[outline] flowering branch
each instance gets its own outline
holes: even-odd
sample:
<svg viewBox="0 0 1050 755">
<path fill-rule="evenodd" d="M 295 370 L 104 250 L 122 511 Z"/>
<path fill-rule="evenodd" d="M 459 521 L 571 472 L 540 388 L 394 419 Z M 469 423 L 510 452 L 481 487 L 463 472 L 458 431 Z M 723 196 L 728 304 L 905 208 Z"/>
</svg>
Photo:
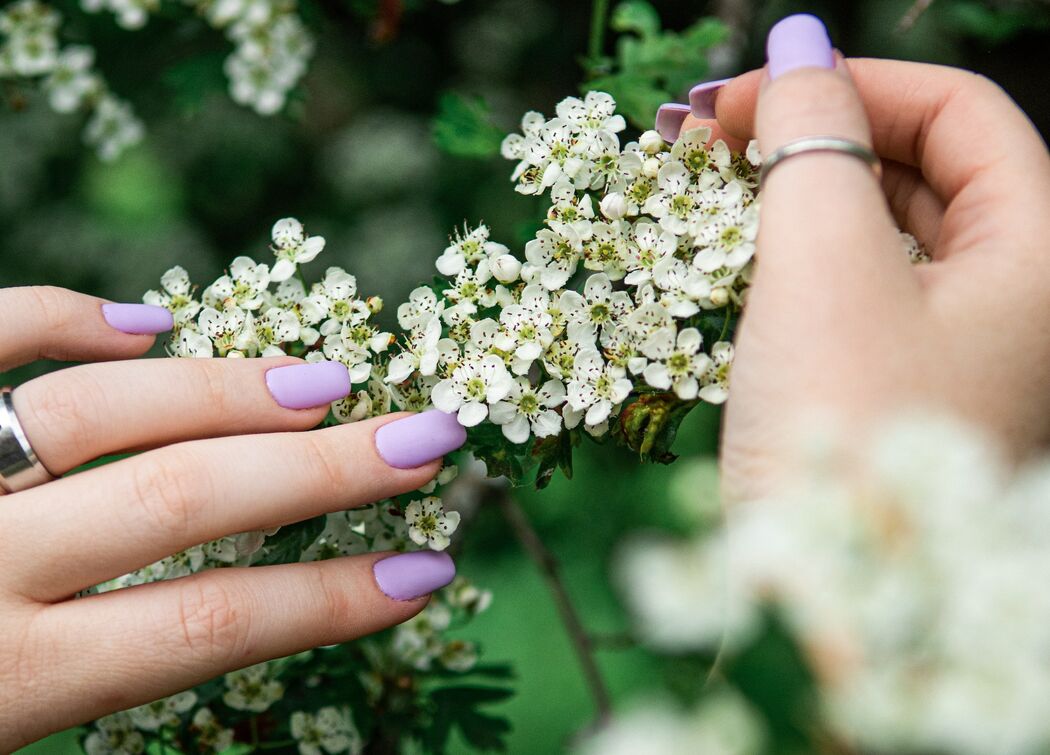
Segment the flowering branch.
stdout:
<svg viewBox="0 0 1050 755">
<path fill-rule="evenodd" d="M 587 687 L 593 699 L 597 715 L 596 725 L 602 725 L 611 715 L 611 702 L 608 690 L 594 654 L 595 647 L 592 638 L 585 629 L 562 579 L 558 562 L 532 526 L 522 508 L 508 490 L 504 490 L 497 500 L 508 523 L 527 554 L 536 565 L 548 587 L 582 669 Z"/>
</svg>

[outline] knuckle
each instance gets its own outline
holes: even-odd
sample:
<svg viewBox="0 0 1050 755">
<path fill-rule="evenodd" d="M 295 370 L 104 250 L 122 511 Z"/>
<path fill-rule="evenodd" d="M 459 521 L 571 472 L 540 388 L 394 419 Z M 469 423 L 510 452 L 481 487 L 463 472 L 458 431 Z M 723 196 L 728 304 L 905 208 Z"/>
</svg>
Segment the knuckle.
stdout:
<svg viewBox="0 0 1050 755">
<path fill-rule="evenodd" d="M 26 416 L 21 417 L 23 423 L 28 425 L 30 434 L 37 450 L 44 448 L 63 458 L 79 456 L 78 449 L 83 448 L 87 440 L 100 430 L 102 417 L 106 416 L 106 393 L 98 382 L 85 371 L 73 368 L 51 376 L 42 377 L 22 387 L 24 399 L 19 408 Z"/>
<path fill-rule="evenodd" d="M 44 324 L 48 330 L 63 328 L 76 317 L 74 301 L 70 291 L 54 286 L 29 286 L 24 289 L 25 295 L 29 297 L 31 305 L 37 310 L 36 319 Z"/>
<path fill-rule="evenodd" d="M 130 480 L 132 498 L 139 507 L 149 526 L 156 528 L 167 537 L 185 541 L 195 529 L 194 524 L 210 497 L 211 493 L 206 465 L 198 463 L 185 451 L 173 446 L 163 451 L 145 455 L 136 460 Z"/>
<path fill-rule="evenodd" d="M 245 595 L 233 588 L 231 584 L 222 584 L 210 575 L 181 580 L 177 605 L 178 614 L 176 623 L 179 633 L 178 640 L 182 650 L 192 657 L 220 662 L 237 658 L 246 652 L 250 627 L 250 615 L 249 604 Z"/>
<path fill-rule="evenodd" d="M 315 480 L 322 491 L 328 495 L 343 494 L 352 484 L 347 464 L 343 461 L 344 455 L 329 442 L 330 434 L 319 432 L 308 432 L 291 437 L 297 444 L 301 458 L 299 462 L 302 468 L 307 471 L 308 479 Z"/>
<path fill-rule="evenodd" d="M 329 568 L 332 564 L 319 563 L 313 565 L 313 576 L 317 598 L 321 603 L 321 619 L 325 632 L 337 637 L 346 625 L 348 618 L 353 615 L 352 607 L 345 580 L 336 579 Z"/>
<path fill-rule="evenodd" d="M 234 395 L 237 388 L 233 383 L 226 360 L 195 360 L 188 366 L 196 372 L 199 392 L 196 397 L 198 401 L 202 398 L 211 411 L 224 417 L 230 409 L 230 397 Z"/>
</svg>

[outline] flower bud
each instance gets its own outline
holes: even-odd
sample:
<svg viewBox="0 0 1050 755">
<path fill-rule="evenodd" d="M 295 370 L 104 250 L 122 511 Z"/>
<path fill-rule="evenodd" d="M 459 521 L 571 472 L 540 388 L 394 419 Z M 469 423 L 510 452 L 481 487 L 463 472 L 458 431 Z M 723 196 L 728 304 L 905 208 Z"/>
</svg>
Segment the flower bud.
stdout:
<svg viewBox="0 0 1050 755">
<path fill-rule="evenodd" d="M 606 195 L 601 201 L 599 206 L 602 213 L 608 220 L 618 220 L 624 217 L 627 211 L 627 204 L 623 195 L 617 192 L 613 192 Z"/>
<path fill-rule="evenodd" d="M 723 307 L 727 305 L 729 301 L 729 294 L 726 288 L 721 286 L 713 289 L 710 295 L 710 300 L 715 307 Z"/>
<path fill-rule="evenodd" d="M 378 296 L 372 296 L 367 298 L 366 303 L 367 308 L 372 314 L 376 314 L 382 310 L 384 304 L 382 298 Z"/>
<path fill-rule="evenodd" d="M 662 163 L 657 158 L 650 157 L 644 161 L 642 171 L 645 176 L 649 178 L 657 178 Z"/>
<path fill-rule="evenodd" d="M 640 135 L 639 140 L 639 146 L 642 151 L 651 155 L 655 154 L 664 148 L 665 142 L 658 132 L 654 130 L 647 130 Z"/>
<path fill-rule="evenodd" d="M 490 270 L 494 277 L 502 283 L 509 283 L 515 281 L 518 277 L 521 271 L 521 262 L 510 254 L 502 254 L 489 261 Z"/>
</svg>

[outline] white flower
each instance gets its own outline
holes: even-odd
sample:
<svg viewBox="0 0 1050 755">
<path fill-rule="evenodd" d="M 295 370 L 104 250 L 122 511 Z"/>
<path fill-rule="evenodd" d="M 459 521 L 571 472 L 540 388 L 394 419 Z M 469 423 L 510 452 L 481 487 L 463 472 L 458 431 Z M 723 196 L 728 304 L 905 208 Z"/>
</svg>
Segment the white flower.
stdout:
<svg viewBox="0 0 1050 755">
<path fill-rule="evenodd" d="M 175 727 L 179 725 L 182 715 L 194 707 L 198 699 L 196 694 L 192 691 L 186 691 L 134 708 L 128 711 L 135 726 L 141 730 L 153 732 L 159 731 L 163 727 Z"/>
<path fill-rule="evenodd" d="M 626 271 L 626 261 L 631 230 L 629 223 L 621 220 L 606 223 L 602 222 L 593 223 L 591 227 L 592 235 L 584 248 L 584 266 L 588 269 L 603 272 L 614 280 L 622 280 Z"/>
<path fill-rule="evenodd" d="M 289 726 L 292 737 L 297 741 L 299 753 L 303 755 L 316 755 L 344 753 L 360 753 L 363 747 L 363 743 L 358 732 L 351 719 L 349 710 L 328 706 L 317 711 L 316 715 L 299 711 L 293 712 L 290 718 Z"/>
<path fill-rule="evenodd" d="M 541 438 L 557 434 L 561 430 L 562 416 L 554 409 L 565 402 L 566 394 L 564 385 L 559 380 L 549 380 L 538 388 L 533 388 L 527 378 L 519 377 L 515 381 L 511 390 L 505 399 L 492 405 L 490 412 L 491 421 L 495 424 L 500 425 L 504 436 L 513 443 L 523 443 L 528 439 L 530 432 Z"/>
<path fill-rule="evenodd" d="M 385 379 L 387 383 L 402 383 L 418 370 L 421 375 L 428 376 L 435 374 L 442 355 L 454 351 L 458 354 L 458 348 L 452 339 L 441 339 L 441 320 L 436 316 L 432 316 L 431 320 L 424 326 L 418 328 L 409 334 L 407 343 L 403 349 L 392 358 L 388 366 L 388 373 Z"/>
<path fill-rule="evenodd" d="M 638 143 L 639 149 L 644 152 L 651 155 L 655 154 L 663 150 L 666 145 L 659 132 L 652 130 L 647 130 L 640 135 Z"/>
<path fill-rule="evenodd" d="M 489 404 L 496 403 L 507 396 L 513 385 L 513 380 L 501 358 L 495 355 L 486 355 L 479 358 L 467 359 L 454 370 L 449 378 L 442 380 L 435 385 L 431 397 L 435 407 L 447 413 L 458 412 L 458 422 L 466 427 L 472 427 L 480 423 L 488 416 Z"/>
<path fill-rule="evenodd" d="M 246 310 L 255 310 L 262 306 L 266 299 L 267 289 L 271 280 L 269 268 L 266 264 L 256 263 L 248 257 L 240 256 L 231 261 L 228 275 L 222 276 L 206 289 L 202 297 L 205 304 L 216 309 L 225 309 L 236 307 Z"/>
<path fill-rule="evenodd" d="M 489 240 L 490 231 L 486 225 L 482 224 L 473 230 L 465 229 L 462 235 L 457 231 L 450 244 L 436 262 L 436 267 L 441 274 L 450 277 L 457 277 L 467 266 L 474 266 L 484 259 L 494 259 L 510 253 L 506 246 Z"/>
<path fill-rule="evenodd" d="M 653 269 L 660 260 L 674 253 L 679 242 L 675 235 L 645 220 L 640 220 L 632 227 L 632 242 L 627 247 L 625 254 L 625 268 L 630 272 L 624 277 L 624 282 L 629 285 L 639 285 L 651 279 Z"/>
<path fill-rule="evenodd" d="M 509 284 L 515 282 L 518 278 L 521 272 L 522 264 L 518 259 L 511 254 L 507 253 L 492 258 L 489 262 L 490 269 L 494 278 L 504 284 Z"/>
<path fill-rule="evenodd" d="M 322 335 L 330 335 L 339 331 L 347 321 L 365 321 L 371 313 L 366 303 L 356 298 L 357 288 L 356 278 L 339 267 L 329 267 L 321 283 L 313 285 L 311 295 L 301 302 L 304 313 L 308 313 L 314 322 L 324 319 L 320 329 Z"/>
<path fill-rule="evenodd" d="M 699 250 L 692 263 L 701 271 L 710 273 L 724 267 L 737 270 L 743 267 L 754 256 L 758 225 L 758 216 L 757 205 L 753 204 L 746 208 L 739 205 L 729 205 L 698 229 L 693 242 Z"/>
<path fill-rule="evenodd" d="M 527 243 L 525 247 L 526 262 L 521 271 L 523 280 L 530 282 L 535 280 L 548 289 L 553 290 L 563 287 L 576 270 L 583 251 L 584 238 L 580 236 L 572 226 L 554 222 L 549 228 L 538 231 L 535 238 Z"/>
<path fill-rule="evenodd" d="M 213 343 L 210 337 L 198 331 L 195 326 L 188 326 L 180 329 L 169 349 L 172 356 L 187 358 L 212 358 L 214 349 Z"/>
<path fill-rule="evenodd" d="M 691 182 L 690 173 L 682 163 L 677 161 L 670 161 L 660 167 L 657 176 L 658 192 L 647 199 L 642 210 L 659 220 L 660 228 L 677 235 L 684 234 L 688 229 L 690 219 L 697 202 L 697 189 Z"/>
<path fill-rule="evenodd" d="M 422 286 L 416 288 L 410 293 L 408 301 L 400 305 L 397 310 L 397 316 L 400 327 L 406 330 L 413 330 L 429 323 L 435 315 L 441 315 L 444 308 L 444 300 L 439 301 L 436 294 L 430 287 Z"/>
<path fill-rule="evenodd" d="M 600 332 L 613 327 L 632 310 L 632 301 L 625 291 L 613 291 L 609 277 L 602 272 L 591 276 L 587 279 L 582 296 L 574 291 L 567 291 L 562 294 L 559 302 L 570 328 L 570 337 L 594 341 Z"/>
<path fill-rule="evenodd" d="M 206 306 L 201 312 L 198 321 L 199 326 L 210 339 L 221 356 L 225 356 L 229 351 L 235 348 L 246 322 L 246 313 L 239 309 L 229 309 L 221 311 Z"/>
<path fill-rule="evenodd" d="M 275 282 L 285 281 L 293 275 L 297 266 L 311 261 L 324 249 L 325 239 L 319 236 L 307 236 L 302 225 L 297 219 L 288 217 L 277 221 L 272 229 L 273 250 L 277 260 L 270 273 L 270 279 Z"/>
<path fill-rule="evenodd" d="M 130 714 L 126 712 L 119 712 L 95 721 L 95 730 L 88 735 L 84 743 L 84 748 L 87 755 L 138 755 L 145 751 L 145 741 L 142 735 L 135 730 Z"/>
<path fill-rule="evenodd" d="M 526 287 L 523 294 L 524 303 L 509 305 L 503 309 L 500 315 L 500 323 L 512 337 L 513 341 L 507 346 L 514 349 L 515 364 L 514 368 L 515 374 L 524 374 L 535 360 L 539 358 L 553 341 L 552 327 L 553 319 L 545 307 L 530 306 L 530 302 L 546 299 L 546 293 L 541 286 L 533 284 Z"/>
<path fill-rule="evenodd" d="M 232 747 L 234 739 L 234 733 L 232 729 L 224 727 L 209 708 L 205 707 L 199 709 L 194 716 L 190 728 L 195 734 L 198 745 L 207 748 L 216 753 L 220 753 Z"/>
<path fill-rule="evenodd" d="M 49 77 L 44 81 L 44 89 L 47 91 L 51 108 L 60 113 L 70 113 L 80 107 L 87 97 L 100 89 L 101 83 L 99 79 L 91 70 L 94 63 L 94 49 L 85 46 L 71 45 L 62 50 Z"/>
<path fill-rule="evenodd" d="M 144 303 L 164 307 L 172 313 L 174 321 L 177 325 L 186 323 L 196 317 L 202 305 L 193 299 L 191 294 L 192 288 L 188 273 L 179 265 L 168 270 L 161 278 L 161 291 L 151 290 L 146 293 L 143 298 Z"/>
<path fill-rule="evenodd" d="M 264 662 L 259 664 L 225 674 L 224 679 L 226 690 L 222 698 L 226 705 L 236 710 L 262 713 L 284 696 L 284 686 L 272 677 L 271 663 Z"/>
<path fill-rule="evenodd" d="M 644 369 L 643 376 L 649 385 L 660 390 L 669 390 L 673 388 L 677 396 L 683 400 L 692 400 L 697 397 L 699 390 L 699 378 L 705 374 L 712 364 L 712 359 L 701 351 L 702 339 L 699 331 L 694 328 L 689 328 L 679 331 L 676 339 L 674 330 L 670 328 L 662 328 L 650 337 L 641 347 L 642 352 L 653 361 Z"/>
<path fill-rule="evenodd" d="M 85 143 L 95 148 L 99 157 L 104 161 L 113 161 L 128 148 L 140 142 L 144 133 L 143 125 L 133 113 L 129 105 L 109 95 L 105 95 L 98 101 L 92 114 L 85 127 L 83 136 Z"/>
<path fill-rule="evenodd" d="M 480 305 L 484 307 L 490 306 L 495 303 L 495 296 L 488 284 L 492 277 L 491 271 L 487 260 L 481 260 L 475 268 L 465 267 L 456 277 L 451 287 L 444 292 L 445 297 L 456 304 L 473 306 Z"/>
<path fill-rule="evenodd" d="M 601 212 L 603 216 L 610 220 L 620 220 L 627 214 L 628 208 L 627 202 L 623 194 L 618 192 L 610 192 L 600 201 L 599 206 Z"/>
<path fill-rule="evenodd" d="M 712 131 L 708 127 L 699 127 L 685 132 L 677 139 L 671 149 L 670 158 L 683 164 L 688 171 L 698 178 L 698 183 L 701 189 L 721 184 L 721 171 L 730 167 L 731 153 L 724 141 L 719 139 L 708 147 Z"/>
<path fill-rule="evenodd" d="M 405 510 L 405 520 L 408 526 L 408 535 L 414 543 L 421 546 L 425 545 L 436 551 L 441 551 L 447 548 L 450 543 L 450 535 L 454 533 L 460 522 L 460 513 L 455 511 L 445 512 L 440 498 L 430 496 L 410 502 Z"/>
<path fill-rule="evenodd" d="M 734 355 L 734 346 L 728 342 L 718 342 L 712 347 L 711 358 L 708 368 L 702 377 L 703 385 L 699 392 L 699 397 L 705 401 L 714 404 L 723 404 L 728 397 L 729 377 Z"/>
<path fill-rule="evenodd" d="M 626 399 L 633 387 L 622 368 L 606 364 L 599 353 L 594 348 L 587 348 L 580 351 L 575 360 L 573 378 L 569 383 L 567 401 L 570 408 L 576 412 L 586 412 L 584 419 L 587 425 L 596 426 L 608 419 L 613 409 Z"/>
<path fill-rule="evenodd" d="M 300 320 L 294 312 L 271 306 L 262 316 L 255 316 L 248 312 L 244 325 L 235 342 L 235 347 L 251 356 L 258 354 L 264 357 L 281 356 L 286 352 L 280 345 L 297 341 L 300 335 Z"/>
<path fill-rule="evenodd" d="M 355 391 L 345 398 L 332 403 L 332 413 L 336 420 L 342 423 L 350 423 L 389 413 L 392 399 L 391 389 L 376 376 L 372 375 L 369 379 L 366 388 Z"/>
</svg>

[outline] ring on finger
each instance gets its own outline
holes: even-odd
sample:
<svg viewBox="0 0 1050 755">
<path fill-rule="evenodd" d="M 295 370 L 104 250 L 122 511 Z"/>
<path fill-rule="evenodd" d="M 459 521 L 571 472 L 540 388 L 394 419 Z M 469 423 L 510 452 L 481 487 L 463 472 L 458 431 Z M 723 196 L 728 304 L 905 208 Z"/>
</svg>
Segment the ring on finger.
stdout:
<svg viewBox="0 0 1050 755">
<path fill-rule="evenodd" d="M 852 156 L 862 160 L 870 166 L 877 177 L 881 177 L 882 169 L 879 157 L 870 147 L 860 142 L 845 138 L 830 136 L 812 136 L 798 139 L 783 145 L 762 160 L 759 177 L 760 183 L 764 183 L 768 176 L 775 166 L 792 157 L 812 152 L 835 152 Z"/>
<path fill-rule="evenodd" d="M 0 390 L 0 493 L 13 493 L 51 481 L 55 479 L 44 466 L 37 456 L 28 440 L 15 412 L 12 399 L 12 388 L 5 387 Z"/>
</svg>

